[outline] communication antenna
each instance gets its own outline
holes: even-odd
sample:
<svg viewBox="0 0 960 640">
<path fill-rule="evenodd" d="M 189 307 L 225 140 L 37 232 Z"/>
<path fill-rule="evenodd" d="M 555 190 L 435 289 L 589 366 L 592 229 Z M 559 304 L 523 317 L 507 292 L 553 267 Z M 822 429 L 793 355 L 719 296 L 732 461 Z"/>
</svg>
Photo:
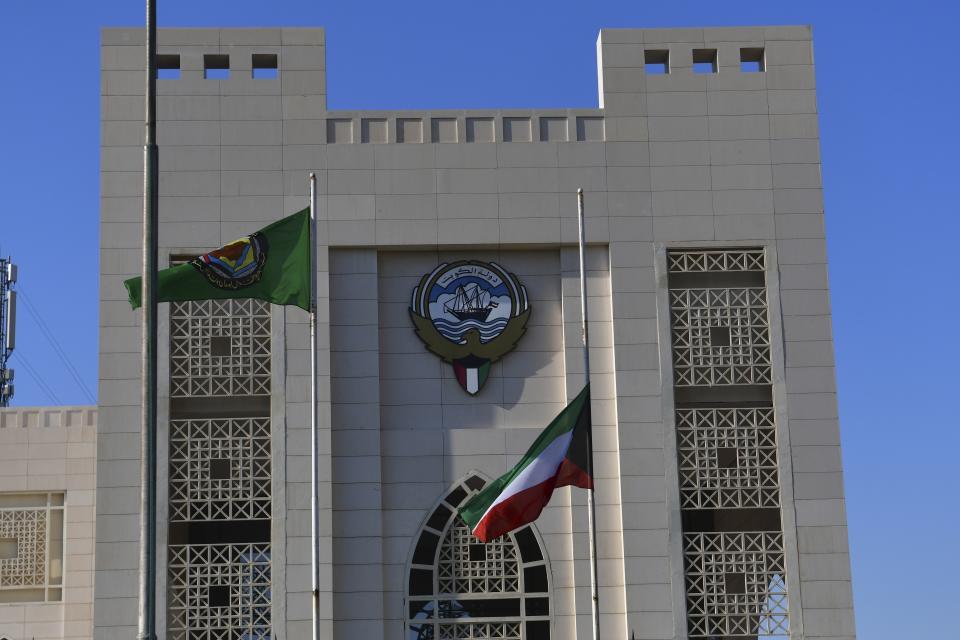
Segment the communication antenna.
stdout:
<svg viewBox="0 0 960 640">
<path fill-rule="evenodd" d="M 12 263 L 11 257 L 0 258 L 0 407 L 7 407 L 14 393 L 14 370 L 8 367 L 9 359 L 14 350 L 16 339 L 16 291 L 12 289 L 17 279 L 17 267 Z"/>
</svg>

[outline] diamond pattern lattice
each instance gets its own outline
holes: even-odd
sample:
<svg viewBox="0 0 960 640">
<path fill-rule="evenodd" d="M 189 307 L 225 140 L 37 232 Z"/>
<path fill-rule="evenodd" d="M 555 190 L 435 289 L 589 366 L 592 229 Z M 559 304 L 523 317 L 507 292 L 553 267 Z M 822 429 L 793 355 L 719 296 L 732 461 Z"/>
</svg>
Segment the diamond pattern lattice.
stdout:
<svg viewBox="0 0 960 640">
<path fill-rule="evenodd" d="M 268 302 L 250 299 L 177 302 L 171 304 L 170 377 L 172 397 L 261 396 L 270 394 L 270 311 Z"/>
<path fill-rule="evenodd" d="M 439 624 L 438 640 L 522 640 L 521 632 L 522 624 L 518 622 L 477 622 L 475 623 L 465 623 Z"/>
<path fill-rule="evenodd" d="M 17 553 L 15 557 L 0 559 L 0 589 L 9 588 L 42 588 L 46 587 L 47 561 L 47 531 L 48 515 L 45 509 L 0 509 L 0 538 L 15 539 L 17 544 Z"/>
<path fill-rule="evenodd" d="M 684 539 L 689 637 L 694 638 L 727 638 L 738 637 L 761 638 L 789 638 L 787 593 L 784 578 L 784 558 L 782 534 L 778 532 L 724 532 L 720 533 L 686 533 Z"/>
<path fill-rule="evenodd" d="M 170 420 L 170 454 L 169 497 L 171 522 L 223 520 L 246 520 L 269 519 L 271 515 L 271 475 L 270 420 L 266 418 Z"/>
<path fill-rule="evenodd" d="M 765 271 L 764 251 L 760 249 L 719 249 L 717 250 L 700 250 L 670 251 L 668 255 L 668 269 L 670 273 L 687 273 Z"/>
<path fill-rule="evenodd" d="M 173 545 L 169 546 L 168 640 L 270 640 L 271 570 L 269 544 L 225 544 L 221 545 Z"/>
<path fill-rule="evenodd" d="M 712 288 L 708 289 L 678 289 L 670 291 L 674 366 L 676 387 L 771 384 L 769 331 L 765 288 Z"/>
<path fill-rule="evenodd" d="M 441 545 L 437 567 L 439 594 L 516 593 L 520 591 L 519 578 L 519 562 L 515 545 L 509 536 L 504 536 L 484 545 L 484 560 L 471 560 L 471 545 L 483 544 L 471 532 L 459 515 L 449 529 Z"/>
<path fill-rule="evenodd" d="M 684 509 L 779 507 L 779 487 L 774 419 L 774 410 L 770 408 L 703 408 L 703 409 L 677 409 L 677 427 L 681 505 Z"/>
</svg>

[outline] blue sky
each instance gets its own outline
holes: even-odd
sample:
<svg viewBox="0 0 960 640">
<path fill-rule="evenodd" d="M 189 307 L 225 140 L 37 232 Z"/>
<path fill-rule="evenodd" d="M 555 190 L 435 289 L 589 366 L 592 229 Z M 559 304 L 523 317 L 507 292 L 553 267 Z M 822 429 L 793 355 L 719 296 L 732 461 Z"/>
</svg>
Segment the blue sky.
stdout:
<svg viewBox="0 0 960 640">
<path fill-rule="evenodd" d="M 960 129 L 956 72 L 957 7 L 949 2 L 756 2 L 752 3 L 662 2 L 319 3 L 290 0 L 159 0 L 161 26 L 325 26 L 328 32 L 329 108 L 557 107 L 596 106 L 595 38 L 600 27 L 714 26 L 768 24 L 813 24 L 814 31 L 839 394 L 859 636 L 873 640 L 949 637 L 948 621 L 960 595 L 956 546 L 960 504 L 955 489 L 960 420 L 948 400 L 958 390 L 958 319 L 958 182 L 955 158 Z M 62 0 L 52 3 L 10 1 L 0 4 L 0 56 L 5 80 L 0 102 L 0 253 L 13 255 L 21 270 L 20 286 L 90 388 L 96 390 L 97 339 L 99 27 L 143 24 L 143 2 L 112 0 L 79 3 Z M 15 405 L 54 403 L 18 361 L 24 357 L 62 403 L 87 403 L 86 394 L 61 363 L 33 316 L 21 305 Z"/>
</svg>

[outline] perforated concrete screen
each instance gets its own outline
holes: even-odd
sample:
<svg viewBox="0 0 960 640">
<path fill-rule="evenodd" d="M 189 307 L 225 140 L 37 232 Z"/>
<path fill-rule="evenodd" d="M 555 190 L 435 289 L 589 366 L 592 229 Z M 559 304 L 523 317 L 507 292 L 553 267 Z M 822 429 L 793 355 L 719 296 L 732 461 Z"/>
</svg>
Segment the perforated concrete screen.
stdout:
<svg viewBox="0 0 960 640">
<path fill-rule="evenodd" d="M 744 637 L 788 638 L 790 630 L 776 443 L 777 417 L 773 401 L 770 326 L 763 253 L 759 250 L 712 252 L 678 249 L 667 253 L 675 379 L 676 430 L 679 466 L 688 634 L 689 638 Z"/>
<path fill-rule="evenodd" d="M 254 299 L 173 303 L 170 308 L 170 407 L 167 486 L 168 505 L 167 638 L 179 640 L 219 640 L 225 636 L 266 640 L 272 636 L 271 612 L 272 556 L 270 525 L 273 511 L 270 395 L 271 389 L 271 318 L 269 304 Z"/>
<path fill-rule="evenodd" d="M 0 602 L 49 601 L 62 600 L 64 520 L 63 514 L 64 494 L 0 494 Z"/>
<path fill-rule="evenodd" d="M 164 265 L 210 250 L 308 206 L 308 173 L 318 174 L 318 418 L 320 429 L 320 606 L 324 638 L 572 640 L 590 635 L 590 566 L 584 491 L 559 489 L 537 522 L 487 546 L 479 543 L 455 515 L 455 507 L 517 462 L 543 428 L 584 386 L 575 189 L 584 188 L 601 629 L 604 639 L 854 638 L 834 383 L 811 32 L 806 26 L 603 30 L 598 37 L 598 108 L 389 110 L 328 110 L 325 38 L 322 29 L 172 29 L 159 32 L 159 52 L 169 67 L 159 82 L 161 261 Z M 301 309 L 238 301 L 172 303 L 161 308 L 161 636 L 179 640 L 306 638 L 311 635 L 309 318 Z M 106 28 L 102 33 L 101 380 L 95 564 L 97 640 L 136 635 L 139 326 L 119 283 L 138 272 L 141 168 L 142 31 Z M 446 265 L 499 265 L 511 278 L 490 277 L 495 270 L 452 272 L 432 299 L 414 297 Z M 523 300 L 530 310 L 503 353 L 491 347 Z M 423 335 L 440 318 L 448 337 Z M 0 531 L 0 564 L 12 547 Z"/>
</svg>

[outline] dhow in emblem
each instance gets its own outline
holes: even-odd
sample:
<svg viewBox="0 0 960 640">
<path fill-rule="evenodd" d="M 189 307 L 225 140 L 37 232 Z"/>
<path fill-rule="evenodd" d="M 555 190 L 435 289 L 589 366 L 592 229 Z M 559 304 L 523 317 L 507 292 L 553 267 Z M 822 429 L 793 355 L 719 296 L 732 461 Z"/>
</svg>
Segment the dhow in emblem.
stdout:
<svg viewBox="0 0 960 640">
<path fill-rule="evenodd" d="M 526 290 L 513 275 L 497 264 L 474 261 L 461 261 L 442 264 L 421 279 L 413 291 L 410 312 L 418 336 L 431 352 L 453 365 L 456 378 L 463 389 L 471 395 L 476 395 L 489 375 L 490 365 L 512 350 L 525 332 L 530 313 Z"/>
</svg>

